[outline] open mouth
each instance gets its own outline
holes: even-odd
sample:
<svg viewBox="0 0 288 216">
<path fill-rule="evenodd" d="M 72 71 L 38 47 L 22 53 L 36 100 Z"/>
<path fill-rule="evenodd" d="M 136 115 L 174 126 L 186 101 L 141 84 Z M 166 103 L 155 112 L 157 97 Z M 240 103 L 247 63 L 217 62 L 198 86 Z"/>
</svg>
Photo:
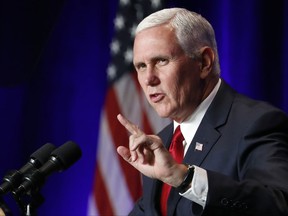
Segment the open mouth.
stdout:
<svg viewBox="0 0 288 216">
<path fill-rule="evenodd" d="M 159 102 L 160 101 L 164 98 L 164 94 L 156 93 L 154 94 L 150 94 L 149 96 L 151 101 L 155 103 Z"/>
</svg>

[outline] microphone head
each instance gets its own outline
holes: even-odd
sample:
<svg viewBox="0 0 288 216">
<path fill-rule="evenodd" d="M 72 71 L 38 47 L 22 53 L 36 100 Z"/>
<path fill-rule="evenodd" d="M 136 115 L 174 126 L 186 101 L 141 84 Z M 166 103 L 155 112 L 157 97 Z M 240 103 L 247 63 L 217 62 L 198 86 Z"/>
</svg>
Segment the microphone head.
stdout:
<svg viewBox="0 0 288 216">
<path fill-rule="evenodd" d="M 80 148 L 77 144 L 72 141 L 68 141 L 62 145 L 54 150 L 51 154 L 50 156 L 55 157 L 61 164 L 61 170 L 64 170 L 68 168 L 78 160 L 82 155 L 81 149 Z"/>
<path fill-rule="evenodd" d="M 56 149 L 56 148 L 53 144 L 49 143 L 47 143 L 40 148 L 31 154 L 30 157 L 32 160 L 29 161 L 34 164 L 35 164 L 36 168 L 40 168 L 49 158 L 52 151 Z"/>
<path fill-rule="evenodd" d="M 36 169 L 32 172 L 28 174 L 24 177 L 24 181 L 14 190 L 12 192 L 15 196 L 19 196 L 32 191 L 38 188 L 39 190 L 40 186 L 44 183 L 46 177 L 56 171 L 62 171 L 68 168 L 76 162 L 81 156 L 81 150 L 79 146 L 75 143 L 71 141 L 68 141 L 61 146 L 57 148 L 51 152 L 49 160 L 42 166 L 38 169 Z"/>
<path fill-rule="evenodd" d="M 39 168 L 49 160 L 51 152 L 56 148 L 53 144 L 49 143 L 47 143 L 31 154 L 29 162 L 22 167 L 18 170 L 12 170 L 7 173 L 3 178 L 4 182 L 0 185 L 0 194 L 4 194 L 16 187 L 21 183 L 21 180 L 25 174 L 34 171 Z"/>
</svg>

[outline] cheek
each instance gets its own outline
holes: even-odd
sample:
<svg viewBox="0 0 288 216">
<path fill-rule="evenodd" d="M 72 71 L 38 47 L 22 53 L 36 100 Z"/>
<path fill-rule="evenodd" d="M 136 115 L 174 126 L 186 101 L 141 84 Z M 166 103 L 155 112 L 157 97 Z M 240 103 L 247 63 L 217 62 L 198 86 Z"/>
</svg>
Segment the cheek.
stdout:
<svg viewBox="0 0 288 216">
<path fill-rule="evenodd" d="M 148 87 L 145 83 L 143 79 L 142 80 L 138 78 L 138 84 L 139 84 L 141 88 L 140 91 L 142 91 L 141 94 L 144 93 L 145 96 L 148 101 L 149 101 L 149 95 L 147 91 Z"/>
<path fill-rule="evenodd" d="M 182 100 L 183 96 L 183 87 L 177 78 L 178 77 L 173 77 L 172 79 L 166 80 L 167 81 L 162 83 L 165 83 L 165 86 L 162 87 L 165 88 L 165 91 L 171 103 L 178 103 Z"/>
<path fill-rule="evenodd" d="M 192 98 L 193 100 L 194 94 L 196 94 L 197 86 L 198 86 L 197 82 L 191 73 L 187 73 L 184 75 L 184 72 L 183 74 L 184 76 L 182 76 L 181 76 L 179 80 L 175 81 L 173 90 L 175 99 L 179 105 L 183 106 L 185 104 L 189 103 L 189 102 Z"/>
<path fill-rule="evenodd" d="M 139 72 L 135 72 L 137 73 L 137 78 L 140 85 L 142 85 L 140 84 L 144 81 L 142 81 L 143 79 L 140 73 Z"/>
<path fill-rule="evenodd" d="M 137 76 L 138 82 L 142 89 L 145 90 L 145 82 L 143 76 L 139 75 L 139 73 L 137 73 Z"/>
</svg>

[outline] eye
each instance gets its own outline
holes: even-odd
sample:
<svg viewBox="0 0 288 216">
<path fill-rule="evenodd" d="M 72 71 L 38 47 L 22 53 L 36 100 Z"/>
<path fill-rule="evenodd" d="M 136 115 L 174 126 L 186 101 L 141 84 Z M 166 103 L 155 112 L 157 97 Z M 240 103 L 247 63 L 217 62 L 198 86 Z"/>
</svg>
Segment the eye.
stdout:
<svg viewBox="0 0 288 216">
<path fill-rule="evenodd" d="M 140 63 L 135 66 L 135 67 L 137 71 L 142 71 L 146 68 L 146 64 L 144 63 Z"/>
<path fill-rule="evenodd" d="M 157 60 L 157 65 L 163 66 L 168 64 L 168 59 L 162 58 L 161 58 Z"/>
</svg>

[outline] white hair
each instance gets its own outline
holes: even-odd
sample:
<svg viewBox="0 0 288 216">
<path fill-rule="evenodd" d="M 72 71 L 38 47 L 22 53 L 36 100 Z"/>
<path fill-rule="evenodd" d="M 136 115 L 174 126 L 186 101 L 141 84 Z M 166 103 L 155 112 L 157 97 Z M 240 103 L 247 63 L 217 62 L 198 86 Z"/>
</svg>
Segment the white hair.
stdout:
<svg viewBox="0 0 288 216">
<path fill-rule="evenodd" d="M 204 46 L 208 46 L 214 51 L 215 57 L 215 61 L 213 67 L 213 72 L 219 75 L 220 73 L 220 69 L 217 45 L 213 28 L 209 22 L 203 17 L 201 15 L 183 8 L 170 8 L 168 9 L 164 9 L 151 14 L 142 20 L 138 25 L 136 30 L 136 34 L 143 30 L 165 24 L 170 25 L 175 31 L 176 36 L 179 44 L 188 56 L 197 58 L 199 54 L 199 49 Z"/>
</svg>

